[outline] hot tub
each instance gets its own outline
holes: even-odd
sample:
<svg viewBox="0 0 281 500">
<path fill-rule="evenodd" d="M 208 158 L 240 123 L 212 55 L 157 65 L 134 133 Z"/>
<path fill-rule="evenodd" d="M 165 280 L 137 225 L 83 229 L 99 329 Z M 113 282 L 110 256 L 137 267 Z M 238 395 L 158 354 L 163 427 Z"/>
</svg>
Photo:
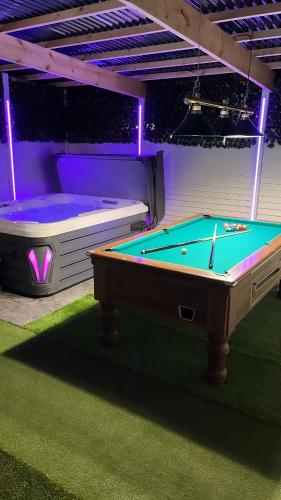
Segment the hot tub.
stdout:
<svg viewBox="0 0 281 500">
<path fill-rule="evenodd" d="M 20 201 L 6 202 L 0 203 L 0 246 L 1 268 L 1 284 L 3 288 L 26 295 L 36 297 L 50 295 L 92 277 L 93 273 L 90 259 L 87 255 L 87 251 L 96 246 L 122 238 L 136 231 L 141 231 L 145 226 L 148 207 L 141 201 L 102 197 L 58 193 Z"/>
</svg>

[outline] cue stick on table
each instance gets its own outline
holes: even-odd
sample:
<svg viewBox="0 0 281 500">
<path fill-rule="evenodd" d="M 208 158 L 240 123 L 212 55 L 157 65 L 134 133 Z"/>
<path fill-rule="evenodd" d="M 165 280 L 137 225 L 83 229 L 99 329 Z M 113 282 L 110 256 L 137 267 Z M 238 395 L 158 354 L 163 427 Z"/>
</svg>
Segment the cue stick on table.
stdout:
<svg viewBox="0 0 281 500">
<path fill-rule="evenodd" d="M 218 224 L 215 224 L 213 236 L 212 243 L 211 251 L 210 255 L 209 264 L 209 269 L 213 269 L 213 265 L 214 255 L 216 241 L 217 225 Z"/>
<path fill-rule="evenodd" d="M 194 240 L 191 240 L 179 243 L 167 245 L 164 246 L 147 249 L 141 250 L 141 254 L 145 254 L 154 252 L 176 248 L 178 247 L 190 245 L 207 241 L 211 241 L 213 239 L 213 235 L 212 237 L 207 237 Z M 217 239 L 232 237 L 243 234 L 248 233 L 254 231 L 252 230 L 244 230 L 246 231 L 241 231 L 229 234 L 221 235 L 216 238 Z"/>
</svg>

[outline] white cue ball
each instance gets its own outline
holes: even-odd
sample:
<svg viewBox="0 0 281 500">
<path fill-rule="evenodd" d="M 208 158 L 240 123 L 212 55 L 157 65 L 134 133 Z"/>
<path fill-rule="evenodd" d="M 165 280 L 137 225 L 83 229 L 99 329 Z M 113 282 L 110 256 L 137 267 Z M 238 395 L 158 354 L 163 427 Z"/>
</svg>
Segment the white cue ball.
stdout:
<svg viewBox="0 0 281 500">
<path fill-rule="evenodd" d="M 181 251 L 181 253 L 185 255 L 187 253 L 187 249 L 186 248 L 182 248 Z"/>
</svg>

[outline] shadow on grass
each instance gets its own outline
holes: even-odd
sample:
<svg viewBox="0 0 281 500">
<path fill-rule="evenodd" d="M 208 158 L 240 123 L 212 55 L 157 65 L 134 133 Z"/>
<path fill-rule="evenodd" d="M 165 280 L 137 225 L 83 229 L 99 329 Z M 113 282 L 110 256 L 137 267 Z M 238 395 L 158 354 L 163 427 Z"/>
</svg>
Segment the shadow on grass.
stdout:
<svg viewBox="0 0 281 500">
<path fill-rule="evenodd" d="M 253 372 L 258 359 L 250 360 L 248 354 L 241 358 L 241 354 L 233 352 L 230 370 L 236 374 L 229 377 L 229 382 L 222 387 L 214 387 L 206 384 L 204 378 L 206 363 L 205 340 L 194 335 L 187 337 L 184 333 L 126 312 L 120 312 L 119 327 L 122 332 L 122 339 L 119 345 L 113 348 L 103 348 L 98 341 L 99 323 L 99 308 L 95 306 L 8 351 L 4 355 L 48 373 L 152 421 L 183 435 L 204 446 L 217 451 L 239 463 L 247 465 L 271 479 L 278 480 L 281 475 L 281 464 L 280 449 L 281 445 L 280 428 L 260 422 L 227 408 L 226 406 L 236 407 L 243 411 L 245 400 L 250 397 L 252 401 L 252 411 L 258 411 L 263 403 L 260 390 L 258 394 L 261 400 L 255 405 L 256 395 L 252 393 L 254 384 L 260 380 L 259 369 Z M 263 389 L 274 383 L 271 371 Z M 276 394 L 271 397 L 276 400 L 279 396 Z M 263 377 L 268 376 L 262 368 Z M 205 400 L 214 399 L 216 403 Z"/>
</svg>

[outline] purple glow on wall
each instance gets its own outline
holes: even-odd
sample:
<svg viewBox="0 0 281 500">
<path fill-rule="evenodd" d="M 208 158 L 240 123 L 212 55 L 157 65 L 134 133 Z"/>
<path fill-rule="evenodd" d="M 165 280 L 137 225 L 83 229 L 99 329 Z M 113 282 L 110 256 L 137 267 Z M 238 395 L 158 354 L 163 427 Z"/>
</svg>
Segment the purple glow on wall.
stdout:
<svg viewBox="0 0 281 500">
<path fill-rule="evenodd" d="M 143 103 L 141 99 L 139 100 L 138 111 L 138 156 L 141 156 L 142 150 L 142 133 L 143 125 Z"/>
<path fill-rule="evenodd" d="M 47 276 L 50 264 L 52 260 L 53 255 L 52 251 L 48 248 L 47 248 L 44 256 L 43 269 L 43 282 L 46 282 L 47 280 Z"/>
<path fill-rule="evenodd" d="M 10 158 L 11 178 L 12 182 L 13 200 L 16 200 L 15 177 L 14 168 L 13 141 L 12 130 L 11 112 L 10 107 L 10 103 L 9 99 L 5 99 L 6 119 L 6 125 L 8 138 L 9 154 Z"/>
<path fill-rule="evenodd" d="M 251 220 L 254 220 L 255 218 L 257 206 L 257 199 L 259 183 L 260 175 L 262 164 L 262 158 L 264 139 L 263 137 L 258 137 L 257 142 L 255 163 L 254 180 L 253 194 L 252 199 L 251 216 Z M 269 97 L 269 93 L 265 96 L 263 91 L 261 102 L 261 106 L 259 118 L 258 129 L 260 132 L 264 134 L 265 127 L 266 121 L 266 111 Z"/>
<path fill-rule="evenodd" d="M 35 274 L 37 282 L 39 283 L 40 281 L 40 273 L 37 258 L 34 249 L 33 249 L 28 252 L 28 258 L 31 264 Z"/>
</svg>

